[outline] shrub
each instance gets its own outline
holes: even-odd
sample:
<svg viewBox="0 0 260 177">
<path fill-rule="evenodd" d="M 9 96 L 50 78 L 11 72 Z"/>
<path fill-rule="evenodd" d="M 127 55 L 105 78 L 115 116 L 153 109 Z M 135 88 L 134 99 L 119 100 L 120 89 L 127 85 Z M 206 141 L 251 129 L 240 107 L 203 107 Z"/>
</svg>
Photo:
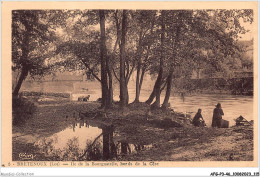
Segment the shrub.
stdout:
<svg viewBox="0 0 260 177">
<path fill-rule="evenodd" d="M 24 98 L 20 96 L 12 99 L 12 121 L 13 125 L 18 125 L 23 124 L 26 120 L 31 118 L 36 110 L 36 106 L 31 102 L 25 98 Z"/>
</svg>

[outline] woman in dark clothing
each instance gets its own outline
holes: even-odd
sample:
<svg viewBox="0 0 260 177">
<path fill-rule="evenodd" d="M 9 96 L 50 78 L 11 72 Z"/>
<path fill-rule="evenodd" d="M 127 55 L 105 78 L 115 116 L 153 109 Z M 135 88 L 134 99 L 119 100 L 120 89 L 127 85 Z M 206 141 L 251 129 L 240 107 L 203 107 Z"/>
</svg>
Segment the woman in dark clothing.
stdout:
<svg viewBox="0 0 260 177">
<path fill-rule="evenodd" d="M 216 127 L 220 128 L 221 126 L 221 121 L 222 117 L 224 114 L 223 109 L 222 111 L 221 105 L 219 102 L 216 106 L 216 107 L 213 112 L 213 114 L 212 127 Z"/>
<path fill-rule="evenodd" d="M 205 123 L 202 116 L 201 111 L 203 110 L 199 109 L 198 110 L 198 111 L 194 117 L 192 121 L 192 124 L 195 126 L 205 126 Z M 200 119 L 201 117 L 202 121 L 200 121 Z"/>
</svg>

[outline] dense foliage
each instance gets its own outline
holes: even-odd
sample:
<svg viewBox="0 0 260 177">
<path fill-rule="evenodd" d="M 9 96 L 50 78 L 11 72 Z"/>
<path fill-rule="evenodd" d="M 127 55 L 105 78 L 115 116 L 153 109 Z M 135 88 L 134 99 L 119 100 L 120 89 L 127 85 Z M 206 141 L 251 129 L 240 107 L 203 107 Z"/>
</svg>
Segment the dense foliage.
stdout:
<svg viewBox="0 0 260 177">
<path fill-rule="evenodd" d="M 41 75 L 52 72 L 57 69 L 82 70 L 92 74 L 95 79 L 101 82 L 102 90 L 102 107 L 109 108 L 113 103 L 113 84 L 116 80 L 120 85 L 120 102 L 123 107 L 129 103 L 128 88 L 128 83 L 132 73 L 136 70 L 136 95 L 135 102 L 139 102 L 140 91 L 145 73 L 153 75 L 157 77 L 152 93 L 146 103 L 150 104 L 154 101 L 152 107 L 157 108 L 161 107 L 160 95 L 162 90 L 166 87 L 166 92 L 162 107 L 167 108 L 174 78 L 183 78 L 188 80 L 193 71 L 203 69 L 204 74 L 211 75 L 217 72 L 222 72 L 225 77 L 231 76 L 234 69 L 240 69 L 244 66 L 252 66 L 245 53 L 245 48 L 241 47 L 238 40 L 240 35 L 248 32 L 243 24 L 253 22 L 253 11 L 249 9 L 240 10 L 82 10 L 61 10 L 43 11 L 21 10 L 13 11 L 12 18 L 12 67 L 14 71 L 19 71 L 19 78 L 12 95 L 17 96 L 22 83 L 28 75 L 32 76 Z"/>
</svg>

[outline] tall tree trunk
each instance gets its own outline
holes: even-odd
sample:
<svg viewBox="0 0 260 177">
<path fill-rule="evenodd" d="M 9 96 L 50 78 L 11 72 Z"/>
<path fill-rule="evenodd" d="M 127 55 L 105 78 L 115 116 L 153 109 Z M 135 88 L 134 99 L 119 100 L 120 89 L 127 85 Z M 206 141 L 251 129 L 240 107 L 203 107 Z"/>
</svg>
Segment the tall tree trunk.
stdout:
<svg viewBox="0 0 260 177">
<path fill-rule="evenodd" d="M 168 77 L 167 78 L 167 82 L 166 80 L 167 84 L 167 87 L 165 96 L 164 101 L 162 107 L 164 109 L 166 109 L 168 106 L 169 99 L 171 91 L 172 80 L 173 74 L 173 66 L 171 66 Z"/>
<path fill-rule="evenodd" d="M 28 74 L 29 73 L 27 68 L 24 66 L 22 69 L 22 71 L 20 75 L 19 79 L 16 86 L 15 87 L 14 91 L 13 92 L 13 97 L 17 97 L 20 89 L 24 80 L 25 80 Z"/>
<path fill-rule="evenodd" d="M 140 59 L 139 57 L 140 61 L 141 62 L 138 62 L 139 69 L 137 66 L 137 70 L 136 87 L 136 95 L 135 102 L 139 102 L 140 93 L 143 81 L 144 75 L 146 70 L 146 66 L 144 65 L 142 68 L 141 79 L 139 75 L 140 75 L 140 70 L 142 62 L 141 61 L 141 56 Z M 148 61 L 147 60 L 149 56 L 150 50 L 150 48 L 152 44 L 151 42 L 147 47 L 147 51 L 146 58 L 145 57 L 144 61 Z M 153 35 L 154 21 L 153 19 L 150 31 L 151 32 L 151 36 Z M 149 98 L 146 103 L 148 103 L 150 105 L 153 100 L 153 97 L 150 102 Z M 152 95 L 155 93 L 153 92 L 151 93 L 154 93 L 150 95 Z M 141 33 L 140 36 L 141 38 Z M 139 80 L 140 78 L 140 82 Z"/>
<path fill-rule="evenodd" d="M 165 96 L 164 101 L 162 107 L 163 109 L 167 109 L 169 106 L 169 100 L 171 92 L 172 78 L 173 77 L 174 65 L 175 61 L 173 61 L 172 62 L 167 79 L 167 87 Z M 180 29 L 180 24 L 177 27 L 176 32 L 175 40 L 173 40 L 174 42 L 172 44 L 172 48 L 175 50 L 179 43 L 180 32 L 181 28 Z M 176 54 L 176 50 L 175 53 L 173 57 L 173 60 L 175 60 L 175 59 L 177 55 Z M 180 18 L 179 16 L 178 21 L 179 23 L 181 23 Z"/>
<path fill-rule="evenodd" d="M 153 101 L 156 95 L 155 94 L 155 88 L 156 82 L 155 84 L 153 90 L 148 99 L 145 103 L 150 105 Z M 165 87 L 167 85 L 163 83 L 165 82 L 161 82 L 160 90 L 160 94 Z"/>
<path fill-rule="evenodd" d="M 107 64 L 108 68 L 109 85 L 109 105 L 111 106 L 113 103 L 113 81 L 112 70 L 114 73 L 115 78 L 119 81 L 119 80 L 112 66 L 111 65 L 111 58 L 114 58 L 115 57 L 115 53 L 117 48 L 117 45 L 119 45 L 120 36 L 119 27 L 118 23 L 117 24 L 117 37 L 115 42 L 114 47 L 109 63 Z M 116 20 L 118 22 L 117 19 L 118 20 L 116 17 Z"/>
<path fill-rule="evenodd" d="M 108 82 L 108 94 L 107 107 L 110 107 L 113 103 L 113 80 L 111 70 L 110 62 L 107 56 L 106 58 L 106 62 L 108 77 L 109 81 Z"/>
<path fill-rule="evenodd" d="M 140 85 L 139 81 L 140 75 L 140 67 L 141 67 L 138 61 L 137 69 L 136 82 L 136 94 L 135 101 L 133 101 L 138 103 L 139 102 L 140 88 L 139 83 Z"/>
<path fill-rule="evenodd" d="M 136 74 L 140 76 L 137 76 L 136 81 L 136 94 L 135 101 L 133 102 L 138 102 L 136 103 L 140 102 L 139 97 L 140 99 L 140 93 L 142 85 L 145 72 L 145 65 L 142 69 L 141 76 L 140 75 L 140 71 L 139 69 L 139 73 Z"/>
<path fill-rule="evenodd" d="M 107 105 L 108 99 L 108 93 L 107 76 L 106 58 L 106 46 L 105 41 L 106 43 L 105 28 L 105 17 L 104 10 L 99 10 L 100 22 L 100 31 L 101 35 L 100 42 L 100 50 L 101 68 L 101 80 L 102 94 L 102 98 L 101 107 L 103 107 L 107 108 L 108 104 Z"/>
<path fill-rule="evenodd" d="M 127 11 L 125 10 L 123 10 L 122 23 L 122 32 L 121 37 L 120 54 L 120 103 L 122 107 L 126 106 L 128 104 L 127 91 L 125 72 L 125 45 L 126 41 L 127 25 Z"/>
<path fill-rule="evenodd" d="M 136 95 L 134 103 L 135 102 L 139 102 L 140 88 L 140 75 L 142 60 L 141 62 L 142 49 L 143 51 L 142 42 L 142 29 L 139 34 L 139 40 L 137 52 L 137 56 L 138 60 L 137 64 L 137 68 L 136 83 Z"/>
<path fill-rule="evenodd" d="M 22 68 L 21 75 L 20 73 L 19 79 L 15 88 L 13 92 L 13 97 L 17 97 L 20 89 L 24 80 L 25 80 L 29 72 L 29 68 L 27 64 L 26 63 L 26 59 L 28 58 L 29 52 L 29 34 L 31 30 L 29 29 L 32 29 L 28 27 L 28 23 L 25 22 L 25 26 L 26 32 L 24 38 L 22 42 L 23 43 L 22 48 L 22 54 L 21 58 Z"/>
<path fill-rule="evenodd" d="M 156 109 L 159 108 L 160 108 L 160 92 L 161 94 L 160 89 L 162 77 L 163 69 L 161 66 L 159 72 L 157 79 L 157 82 L 155 83 L 154 90 L 154 94 L 156 99 L 154 103 L 152 104 L 152 108 Z"/>
<path fill-rule="evenodd" d="M 110 152 L 109 154 L 110 150 L 110 146 L 109 141 L 110 135 L 109 137 L 110 132 L 109 128 L 106 127 L 102 129 L 103 137 L 103 158 L 104 160 L 108 160 L 110 157 Z"/>
<path fill-rule="evenodd" d="M 127 105 L 129 102 L 129 95 L 128 88 L 128 84 L 126 84 L 126 97 Z"/>
<path fill-rule="evenodd" d="M 163 71 L 164 54 L 164 50 L 165 36 L 165 31 L 164 14 L 164 10 L 162 10 L 161 13 L 161 29 L 162 27 L 161 32 L 161 49 L 160 66 L 159 71 L 156 84 L 155 85 L 155 92 L 156 100 L 153 104 L 152 106 L 155 110 L 156 109 L 160 108 L 160 88 L 162 79 Z"/>
<path fill-rule="evenodd" d="M 113 83 L 111 71 L 110 69 L 109 78 L 109 95 L 108 100 L 109 108 L 113 103 Z"/>
<path fill-rule="evenodd" d="M 145 65 L 142 69 L 142 71 L 139 85 L 139 95 L 140 97 L 140 93 L 142 85 L 145 72 L 146 68 Z M 139 101 L 139 98 L 138 99 Z"/>
<path fill-rule="evenodd" d="M 145 103 L 149 105 L 152 103 L 155 97 L 155 88 L 154 86 L 153 90 L 148 99 Z"/>
</svg>

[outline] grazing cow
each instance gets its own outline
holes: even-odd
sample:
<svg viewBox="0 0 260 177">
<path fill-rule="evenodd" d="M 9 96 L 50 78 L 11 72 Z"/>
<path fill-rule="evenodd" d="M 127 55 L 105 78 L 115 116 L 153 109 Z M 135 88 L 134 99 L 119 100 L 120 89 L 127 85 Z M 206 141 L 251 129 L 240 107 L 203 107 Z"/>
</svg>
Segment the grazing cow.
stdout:
<svg viewBox="0 0 260 177">
<path fill-rule="evenodd" d="M 90 97 L 90 95 L 89 95 L 85 97 L 84 96 L 83 101 L 88 101 Z"/>
<path fill-rule="evenodd" d="M 90 97 L 90 95 L 89 95 L 85 97 L 84 96 L 80 97 L 78 97 L 78 101 L 88 101 Z"/>
</svg>

